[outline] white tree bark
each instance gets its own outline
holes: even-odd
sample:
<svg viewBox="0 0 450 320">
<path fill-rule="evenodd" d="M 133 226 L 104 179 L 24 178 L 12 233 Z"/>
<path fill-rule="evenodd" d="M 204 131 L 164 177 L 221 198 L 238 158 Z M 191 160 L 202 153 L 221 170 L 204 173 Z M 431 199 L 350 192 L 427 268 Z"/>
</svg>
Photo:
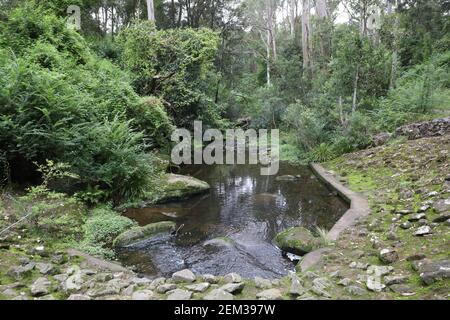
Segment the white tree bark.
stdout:
<svg viewBox="0 0 450 320">
<path fill-rule="evenodd" d="M 316 10 L 317 16 L 321 18 L 325 18 L 329 17 L 329 9 L 328 11 L 326 0 L 316 0 Z"/>
<path fill-rule="evenodd" d="M 303 61 L 303 69 L 305 70 L 311 68 L 311 29 L 310 14 L 311 6 L 310 0 L 302 0 L 302 39 Z"/>
<path fill-rule="evenodd" d="M 153 0 L 145 0 L 147 1 L 147 5 L 148 19 L 150 21 L 155 21 L 155 16 L 154 5 Z"/>
</svg>

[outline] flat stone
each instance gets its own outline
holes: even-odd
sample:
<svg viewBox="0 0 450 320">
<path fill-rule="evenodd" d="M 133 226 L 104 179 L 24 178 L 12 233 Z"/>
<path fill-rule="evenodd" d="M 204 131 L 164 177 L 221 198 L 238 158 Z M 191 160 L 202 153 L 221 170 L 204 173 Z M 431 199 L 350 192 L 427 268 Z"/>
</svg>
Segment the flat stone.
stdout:
<svg viewBox="0 0 450 320">
<path fill-rule="evenodd" d="M 49 294 L 51 283 L 48 279 L 44 277 L 39 277 L 31 286 L 30 291 L 33 297 L 34 296 L 41 296 Z"/>
<path fill-rule="evenodd" d="M 431 234 L 432 232 L 431 228 L 428 226 L 422 226 L 417 229 L 417 231 L 413 234 L 416 236 L 423 236 Z"/>
<path fill-rule="evenodd" d="M 367 273 L 379 277 L 384 276 L 392 272 L 395 269 L 391 266 L 380 266 L 372 265 L 367 269 Z"/>
<path fill-rule="evenodd" d="M 388 286 L 394 285 L 397 284 L 403 284 L 408 282 L 409 278 L 406 276 L 386 276 L 384 279 L 385 284 Z"/>
<path fill-rule="evenodd" d="M 99 273 L 95 276 L 95 280 L 99 282 L 106 282 L 113 279 L 113 278 L 112 274 L 108 273 Z"/>
<path fill-rule="evenodd" d="M 31 272 L 35 267 L 35 263 L 31 262 L 28 263 L 22 266 L 18 266 L 10 268 L 8 272 L 7 271 L 7 275 L 15 279 L 16 280 L 20 280 L 24 277 L 30 274 L 31 274 Z"/>
<path fill-rule="evenodd" d="M 413 211 L 409 209 L 402 209 L 404 210 L 399 210 L 395 212 L 402 215 L 408 215 L 413 213 Z"/>
<path fill-rule="evenodd" d="M 218 283 L 218 278 L 211 274 L 205 274 L 201 276 L 202 280 L 211 284 L 215 284 Z"/>
<path fill-rule="evenodd" d="M 145 289 L 144 290 L 140 290 L 136 291 L 132 294 L 132 300 L 154 300 L 154 294 L 151 290 Z"/>
<path fill-rule="evenodd" d="M 418 213 L 420 214 L 416 214 L 412 216 L 408 219 L 408 221 L 413 222 L 419 221 L 420 220 L 426 218 L 426 214 L 422 213 Z"/>
<path fill-rule="evenodd" d="M 200 292 L 200 293 L 204 292 L 210 287 L 210 283 L 206 282 L 201 283 L 195 284 L 194 284 L 186 286 L 187 289 L 192 291 L 195 292 Z"/>
<path fill-rule="evenodd" d="M 162 277 L 159 277 L 157 278 L 152 281 L 151 282 L 149 286 L 150 289 L 153 290 L 155 289 L 162 284 L 164 284 L 166 282 L 166 278 Z"/>
<path fill-rule="evenodd" d="M 323 290 L 328 288 L 333 285 L 332 284 L 327 278 L 317 278 L 312 281 L 313 286 L 314 286 Z"/>
<path fill-rule="evenodd" d="M 425 259 L 426 257 L 425 255 L 420 253 L 416 253 L 416 254 L 411 255 L 406 258 L 407 261 L 416 261 Z"/>
<path fill-rule="evenodd" d="M 227 283 L 237 283 L 242 282 L 242 278 L 239 274 L 235 273 L 230 273 L 226 275 L 225 275 L 223 279 L 224 282 Z"/>
<path fill-rule="evenodd" d="M 69 300 L 92 300 L 92 298 L 86 295 L 80 294 L 72 294 L 66 299 Z"/>
<path fill-rule="evenodd" d="M 428 220 L 424 219 L 422 219 L 418 221 L 418 225 L 420 226 L 424 226 L 428 225 Z"/>
<path fill-rule="evenodd" d="M 55 270 L 54 266 L 50 263 L 38 263 L 37 262 L 36 267 L 39 271 L 41 274 L 46 275 L 54 274 Z"/>
<path fill-rule="evenodd" d="M 439 216 L 434 219 L 433 218 L 433 222 L 437 223 L 441 223 L 445 222 L 450 219 L 450 210 L 449 212 L 440 214 Z"/>
<path fill-rule="evenodd" d="M 330 273 L 330 278 L 334 279 L 338 279 L 342 278 L 340 270 L 336 270 L 336 271 Z"/>
<path fill-rule="evenodd" d="M 194 273 L 190 270 L 189 269 L 185 269 L 174 273 L 172 276 L 172 280 L 178 283 L 189 283 L 194 282 L 196 278 Z"/>
<path fill-rule="evenodd" d="M 313 286 L 311 289 L 312 292 L 319 296 L 322 296 L 327 298 L 331 298 L 331 295 L 326 290 L 322 288 L 317 286 Z"/>
<path fill-rule="evenodd" d="M 450 212 L 450 199 L 445 199 L 447 200 L 440 200 L 435 202 L 433 206 L 434 210 L 439 213 L 446 213 Z"/>
<path fill-rule="evenodd" d="M 228 292 L 225 291 L 221 289 L 214 289 L 206 295 L 204 296 L 203 300 L 233 300 L 234 298 L 234 296 Z"/>
<path fill-rule="evenodd" d="M 407 221 L 403 223 L 399 226 L 403 229 L 406 230 L 411 228 L 412 226 L 412 224 L 408 221 Z"/>
<path fill-rule="evenodd" d="M 338 283 L 338 285 L 344 286 L 344 287 L 348 286 L 352 283 L 351 279 L 347 278 L 345 278 L 341 280 Z"/>
<path fill-rule="evenodd" d="M 257 294 L 256 297 L 261 300 L 280 300 L 282 299 L 282 295 L 279 289 L 267 289 Z"/>
<path fill-rule="evenodd" d="M 132 295 L 137 287 L 137 286 L 138 285 L 132 284 L 130 285 L 124 289 L 122 290 L 122 294 L 126 296 L 132 296 Z"/>
<path fill-rule="evenodd" d="M 192 292 L 187 290 L 177 289 L 171 291 L 170 292 L 169 290 L 167 300 L 190 300 L 192 296 Z"/>
<path fill-rule="evenodd" d="M 357 269 L 366 270 L 369 266 L 369 264 L 367 263 L 357 262 L 354 262 L 350 263 L 349 267 L 353 269 Z"/>
<path fill-rule="evenodd" d="M 266 279 L 256 276 L 254 279 L 256 289 L 257 288 L 264 289 L 268 289 L 272 287 L 272 284 L 270 280 Z"/>
<path fill-rule="evenodd" d="M 368 276 L 367 278 L 366 285 L 369 290 L 376 292 L 380 292 L 386 287 L 385 285 L 381 283 L 381 281 L 380 277 L 372 276 Z"/>
<path fill-rule="evenodd" d="M 78 272 L 74 274 L 70 276 L 69 276 L 65 282 L 65 287 L 66 291 L 77 291 L 81 289 L 84 282 L 82 275 L 80 272 Z"/>
<path fill-rule="evenodd" d="M 16 290 L 12 289 L 13 288 L 9 288 L 1 292 L 3 295 L 11 297 L 17 296 L 17 294 Z"/>
<path fill-rule="evenodd" d="M 241 283 L 228 283 L 224 285 L 221 287 L 219 288 L 227 292 L 234 294 L 238 293 L 242 291 L 245 285 L 242 281 Z"/>
<path fill-rule="evenodd" d="M 291 276 L 291 284 L 290 288 L 289 293 L 294 296 L 299 296 L 305 293 L 305 290 L 298 276 L 294 273 L 292 273 Z"/>
<path fill-rule="evenodd" d="M 365 289 L 364 289 L 359 286 L 353 285 L 349 286 L 344 289 L 350 294 L 354 296 L 361 296 L 366 294 L 367 293 Z"/>
<path fill-rule="evenodd" d="M 408 286 L 403 284 L 396 284 L 389 286 L 390 287 L 388 288 L 394 292 L 401 294 L 401 295 L 410 296 L 415 294 L 413 290 Z"/>
<path fill-rule="evenodd" d="M 422 280 L 425 284 L 429 285 L 435 282 L 450 278 L 450 260 L 440 260 L 442 261 L 426 262 L 419 266 L 419 270 L 420 276 Z"/>
<path fill-rule="evenodd" d="M 380 251 L 379 256 L 380 260 L 384 263 L 388 264 L 396 262 L 399 258 L 398 253 L 394 250 L 389 249 L 385 248 Z"/>
<path fill-rule="evenodd" d="M 174 284 L 161 284 L 163 285 L 159 285 L 156 289 L 157 292 L 163 294 L 169 291 L 176 289 L 178 287 Z"/>
</svg>

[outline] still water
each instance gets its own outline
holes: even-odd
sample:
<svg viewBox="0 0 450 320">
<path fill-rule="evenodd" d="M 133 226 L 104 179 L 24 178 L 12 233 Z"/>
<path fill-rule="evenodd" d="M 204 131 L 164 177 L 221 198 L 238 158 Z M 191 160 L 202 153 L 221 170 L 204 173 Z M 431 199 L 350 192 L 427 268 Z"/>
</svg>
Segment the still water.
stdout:
<svg viewBox="0 0 450 320">
<path fill-rule="evenodd" d="M 288 274 L 288 270 L 294 270 L 294 265 L 272 242 L 277 233 L 294 226 L 304 226 L 312 230 L 317 226 L 330 229 L 348 208 L 347 204 L 321 184 L 307 167 L 293 166 L 287 163 L 280 163 L 279 175 L 297 175 L 296 181 L 277 181 L 276 176 L 261 176 L 258 165 L 244 165 L 190 166 L 184 167 L 181 173 L 206 181 L 212 186 L 208 193 L 184 201 L 160 205 L 151 208 L 131 209 L 125 214 L 142 225 L 165 220 L 172 220 L 182 227 L 177 236 L 164 235 L 141 242 L 118 252 L 122 263 L 133 267 L 139 272 L 154 276 L 158 275 L 167 276 L 186 267 L 199 274 L 223 275 L 230 272 L 236 272 L 247 278 L 257 277 L 274 278 Z"/>
</svg>

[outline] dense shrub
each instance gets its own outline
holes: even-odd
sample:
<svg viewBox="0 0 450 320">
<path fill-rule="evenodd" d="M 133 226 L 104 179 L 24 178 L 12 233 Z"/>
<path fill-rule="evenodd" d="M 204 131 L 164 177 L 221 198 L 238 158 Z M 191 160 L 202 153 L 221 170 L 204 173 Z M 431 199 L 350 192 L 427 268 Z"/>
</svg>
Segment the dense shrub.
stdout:
<svg viewBox="0 0 450 320">
<path fill-rule="evenodd" d="M 213 59 L 217 49 L 218 41 L 217 35 L 211 31 L 206 29 L 195 30 L 191 29 L 181 29 L 157 30 L 153 24 L 147 21 L 137 21 L 129 28 L 124 29 L 118 37 L 118 42 L 122 49 L 121 55 L 123 66 L 132 73 L 134 86 L 138 93 L 144 96 L 149 95 L 155 95 L 161 97 L 166 103 L 168 111 L 178 126 L 189 126 L 194 119 L 201 119 L 206 122 L 213 122 L 218 119 L 214 114 L 215 105 L 201 88 L 205 79 L 208 69 L 212 68 Z"/>
<path fill-rule="evenodd" d="M 29 180 L 35 172 L 36 167 L 33 163 L 44 163 L 46 159 L 65 162 L 71 165 L 72 169 L 80 178 L 77 187 L 102 190 L 105 197 L 117 203 L 142 195 L 145 189 L 150 187 L 153 173 L 157 170 L 153 165 L 153 157 L 149 152 L 154 148 L 167 148 L 172 124 L 160 101 L 156 98 L 141 98 L 134 92 L 129 76 L 110 62 L 92 54 L 84 40 L 75 32 L 66 28 L 64 21 L 35 7 L 27 6 L 12 10 L 9 20 L 0 22 L 0 43 L 4 49 L 0 49 L 0 148 L 11 168 L 11 177 Z"/>
</svg>

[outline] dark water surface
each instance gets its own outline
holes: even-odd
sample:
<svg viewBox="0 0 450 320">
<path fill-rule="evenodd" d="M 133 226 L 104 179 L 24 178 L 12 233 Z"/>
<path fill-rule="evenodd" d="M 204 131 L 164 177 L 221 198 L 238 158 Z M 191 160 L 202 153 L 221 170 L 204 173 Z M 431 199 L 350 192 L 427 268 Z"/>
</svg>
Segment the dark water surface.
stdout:
<svg viewBox="0 0 450 320">
<path fill-rule="evenodd" d="M 168 275 L 184 268 L 188 268 L 199 274 L 210 273 L 216 275 L 222 275 L 234 271 L 245 277 L 261 276 L 267 278 L 273 278 L 287 274 L 294 266 L 271 241 L 277 233 L 294 226 L 304 226 L 312 230 L 317 226 L 330 229 L 348 208 L 347 204 L 321 184 L 308 168 L 281 163 L 279 175 L 298 175 L 302 177 L 295 181 L 276 181 L 275 176 L 261 176 L 259 166 L 253 165 L 244 165 L 190 166 L 183 168 L 182 174 L 190 175 L 208 182 L 212 189 L 207 193 L 184 201 L 147 208 L 130 210 L 125 214 L 142 225 L 165 220 L 174 220 L 178 226 L 184 225 L 177 236 L 160 236 L 129 247 L 119 253 L 121 262 L 127 265 L 133 265 L 140 272 L 150 275 Z M 209 246 L 204 243 L 210 239 L 226 237 L 225 246 Z"/>
</svg>

